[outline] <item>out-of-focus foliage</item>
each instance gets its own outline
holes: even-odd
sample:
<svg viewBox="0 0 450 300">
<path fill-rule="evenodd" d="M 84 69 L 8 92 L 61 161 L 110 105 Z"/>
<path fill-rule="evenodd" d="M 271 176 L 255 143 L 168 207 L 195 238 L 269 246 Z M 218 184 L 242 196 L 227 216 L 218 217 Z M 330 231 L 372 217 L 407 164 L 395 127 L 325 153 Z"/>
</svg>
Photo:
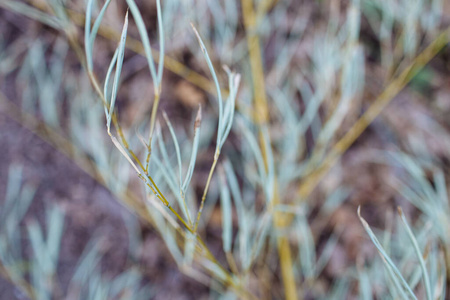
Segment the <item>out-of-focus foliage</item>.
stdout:
<svg viewBox="0 0 450 300">
<path fill-rule="evenodd" d="M 399 210 L 399 218 L 389 218 L 399 226 L 379 232 L 358 214 L 364 228 L 380 255 L 385 268 L 375 256 L 365 255 L 340 270 L 340 277 L 325 277 L 326 267 L 335 260 L 340 237 L 349 230 L 342 225 L 329 225 L 328 232 L 318 232 L 325 221 L 346 205 L 352 191 L 339 176 L 339 159 L 387 105 L 446 44 L 449 36 L 441 33 L 442 2 L 437 0 L 393 1 L 354 0 L 344 4 L 304 1 L 298 5 L 292 1 L 199 1 L 157 0 L 146 6 L 136 1 L 66 1 L 58 0 L 21 2 L 4 0 L 0 7 L 44 24 L 60 33 L 50 45 L 40 39 L 3 41 L 0 54 L 2 78 L 16 76 L 15 82 L 23 87 L 19 107 L 13 106 L 29 128 L 46 127 L 41 136 L 70 157 L 143 221 L 157 230 L 181 272 L 208 286 L 212 297 L 228 299 L 278 298 L 341 299 L 357 296 L 363 299 L 408 299 L 412 298 L 445 299 L 450 247 L 447 220 L 450 216 L 445 174 L 431 156 L 423 161 L 400 151 L 383 152 L 376 158 L 391 168 L 403 170 L 389 183 L 420 212 L 420 217 L 411 221 Z M 66 290 L 57 286 L 59 250 L 64 230 L 64 210 L 56 205 L 46 208 L 45 226 L 36 221 L 21 223 L 33 198 L 34 188 L 22 184 L 20 167 L 12 166 L 1 214 L 0 243 L 2 273 L 32 299 L 49 299 L 66 294 L 75 299 L 151 299 L 153 292 L 140 269 L 132 267 L 111 279 L 101 271 L 100 240 L 95 239 L 88 245 Z M 173 87 L 168 70 L 205 92 L 210 101 L 189 112 L 184 121 L 161 110 Z M 139 95 L 145 102 L 131 118 L 121 116 L 126 102 L 137 103 L 127 92 L 136 75 L 146 76 L 148 89 Z M 214 224 L 220 227 L 219 247 L 206 238 Z M 130 253 L 134 253 L 140 242 L 129 221 Z M 23 232 L 27 233 L 32 255 L 25 256 L 21 248 Z M 68 65 L 69 54 L 77 58 L 81 72 Z M 178 62 L 184 51 L 192 55 L 191 61 Z M 424 175 L 426 167 L 432 170 L 432 181 Z M 325 183 L 318 183 L 331 170 Z M 148 9 L 154 13 L 154 19 L 148 17 Z M 375 73 L 382 81 L 371 80 Z M 314 193 L 316 185 L 321 186 L 320 192 Z"/>
</svg>

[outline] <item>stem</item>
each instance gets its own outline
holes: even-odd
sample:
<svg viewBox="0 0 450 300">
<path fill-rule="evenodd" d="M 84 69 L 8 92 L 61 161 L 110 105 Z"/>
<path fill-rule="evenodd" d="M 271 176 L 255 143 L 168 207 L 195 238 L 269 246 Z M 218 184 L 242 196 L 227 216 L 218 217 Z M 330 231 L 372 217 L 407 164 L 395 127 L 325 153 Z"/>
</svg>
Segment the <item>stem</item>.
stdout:
<svg viewBox="0 0 450 300">
<path fill-rule="evenodd" d="M 234 274 L 239 274 L 239 269 L 238 271 L 237 265 L 232 253 L 227 251 L 225 254 L 226 254 L 226 258 L 229 266 L 231 270 Z"/>
<path fill-rule="evenodd" d="M 25 124 L 26 127 L 61 152 L 80 166 L 84 171 L 98 182 L 107 188 L 105 181 L 99 174 L 96 168 L 92 168 L 88 158 L 81 164 L 74 158 L 74 152 L 78 149 L 68 140 L 39 120 L 34 120 L 34 116 L 30 115 L 33 125 Z M 191 70 L 177 61 L 166 57 L 164 64 L 166 68 L 184 78 L 193 84 L 213 94 L 215 89 L 209 80 L 203 76 Z M 87 70 L 84 53 L 77 40 L 75 34 L 69 30 L 62 30 L 66 36 L 79 61 L 87 73 L 91 83 L 104 105 L 107 105 L 104 96 L 94 72 Z M 154 225 L 154 221 L 138 198 L 131 190 L 127 189 L 123 195 L 117 195 L 124 204 L 130 208 L 141 218 L 147 221 L 149 224 Z M 255 299 L 251 293 L 235 283 L 230 273 L 221 266 L 201 238 L 197 234 L 197 240 L 203 250 L 205 257 L 223 271 L 228 281 L 223 284 L 232 286 L 239 294 Z M 190 233 L 195 233 L 169 204 L 167 200 L 158 188 L 150 176 L 143 177 L 140 173 L 139 177 L 151 188 L 154 193 L 175 215 Z M 116 129 L 127 151 L 140 166 L 145 173 L 148 174 L 148 161 L 145 169 L 137 157 L 129 147 L 119 125 Z M 118 41 L 120 36 L 112 29 L 101 25 L 98 33 L 103 36 L 109 39 Z M 68 9 L 67 10 L 70 20 L 76 24 L 84 27 L 84 15 Z M 156 113 L 159 102 L 160 86 L 158 91 L 155 95 L 155 100 L 153 104 L 150 131 L 152 134 L 156 118 Z M 126 47 L 138 53 L 143 53 L 143 47 L 140 41 L 129 38 Z M 217 151 L 215 157 L 204 193 L 202 201 L 202 208 L 208 190 L 210 181 L 218 159 L 219 151 Z M 24 113 L 15 107 L 17 114 L 11 117 L 21 124 L 25 123 L 22 119 Z M 47 7 L 43 7 L 40 3 L 32 0 L 30 4 L 47 11 Z M 184 237 L 186 233 L 180 228 L 176 228 L 180 235 Z M 2 98 L 3 94 L 0 91 L 0 102 L 7 102 Z M 153 50 L 153 55 L 156 59 L 160 55 Z M 155 188 L 151 187 L 148 181 L 150 181 Z M 222 91 L 223 94 L 228 94 L 228 91 Z M 29 297 L 34 298 L 31 291 Z M 8 111 L 8 116 L 11 116 L 11 111 Z"/>
<path fill-rule="evenodd" d="M 150 124 L 149 137 L 148 148 L 148 152 L 146 160 L 146 167 L 144 171 L 148 176 L 148 171 L 151 154 L 151 146 L 156 119 L 156 114 L 158 109 L 160 98 L 160 94 L 159 92 L 160 88 L 159 86 L 157 91 L 155 88 L 154 100 L 152 108 Z"/>
<path fill-rule="evenodd" d="M 33 286 L 26 281 L 22 279 L 17 280 L 20 282 L 13 281 L 13 280 L 8 272 L 8 270 L 1 263 L 0 266 L 0 273 L 4 279 L 8 280 L 10 283 L 19 288 L 20 288 L 23 293 L 28 297 L 33 300 L 37 299 L 35 290 L 34 290 Z"/>
<path fill-rule="evenodd" d="M 253 6 L 253 0 L 241 0 L 242 9 L 243 11 L 244 23 L 246 30 L 247 43 L 248 47 L 252 78 L 253 82 L 253 87 L 255 107 L 255 117 L 258 123 L 266 123 L 268 120 L 268 111 L 265 87 L 264 74 L 259 36 L 255 33 L 256 18 Z"/>
<path fill-rule="evenodd" d="M 267 152 L 265 148 L 265 140 L 261 130 L 263 124 L 267 123 L 269 119 L 269 111 L 266 96 L 264 76 L 264 71 L 262 63 L 262 57 L 259 37 L 256 33 L 256 25 L 257 17 L 255 13 L 252 0 L 241 0 L 242 7 L 247 39 L 253 83 L 255 110 L 255 118 L 259 126 L 260 132 L 259 138 L 265 165 L 267 172 Z M 293 300 L 299 299 L 297 295 L 295 283 L 295 278 L 292 266 L 292 261 L 289 243 L 286 237 L 277 236 L 277 240 L 279 256 L 282 272 L 286 299 Z M 277 220 L 283 219 L 282 212 L 276 211 L 274 219 L 275 227 L 279 227 Z M 279 203 L 279 197 L 277 189 L 275 189 L 273 204 Z M 263 17 L 259 14 L 258 19 Z M 274 180 L 276 188 L 276 177 Z"/>
<path fill-rule="evenodd" d="M 185 211 L 186 211 L 186 214 L 188 219 L 189 227 L 192 227 L 192 222 L 189 211 L 187 205 L 186 198 L 185 200 L 185 195 L 181 190 L 180 192 L 181 196 Z"/>
<path fill-rule="evenodd" d="M 304 297 L 297 295 L 293 265 L 291 251 L 288 238 L 283 232 L 289 225 L 292 220 L 292 215 L 288 215 L 284 214 L 279 211 L 274 211 L 274 225 L 278 232 L 277 239 L 277 244 L 281 268 L 282 277 L 285 291 L 285 298 L 294 300 L 295 299 L 301 299 Z M 277 186 L 275 186 L 275 194 L 272 202 L 274 207 L 275 207 L 280 203 L 279 194 Z"/>
<path fill-rule="evenodd" d="M 213 174 L 218 161 L 219 156 L 221 151 L 217 148 L 215 153 L 214 160 L 209 173 L 205 188 L 203 194 L 199 210 L 198 212 L 196 221 L 194 227 L 194 232 L 192 233 L 196 234 L 198 227 L 199 222 L 203 209 L 207 194 L 211 180 Z"/>
</svg>

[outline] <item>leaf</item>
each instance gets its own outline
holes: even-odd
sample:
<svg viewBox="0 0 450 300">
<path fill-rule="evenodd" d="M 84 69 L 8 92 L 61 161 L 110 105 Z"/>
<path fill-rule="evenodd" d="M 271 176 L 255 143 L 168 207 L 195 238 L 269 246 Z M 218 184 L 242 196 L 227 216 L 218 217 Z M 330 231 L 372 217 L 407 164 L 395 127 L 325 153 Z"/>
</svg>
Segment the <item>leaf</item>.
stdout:
<svg viewBox="0 0 450 300">
<path fill-rule="evenodd" d="M 115 102 L 117 97 L 119 81 L 123 63 L 127 32 L 128 24 L 128 10 L 126 13 L 125 20 L 121 36 L 120 42 L 117 49 L 118 56 L 117 57 L 117 61 L 114 79 L 111 96 L 109 112 L 107 116 L 107 128 L 109 134 L 110 132 L 110 127 L 111 119 L 114 109 Z"/>
<path fill-rule="evenodd" d="M 221 89 L 218 81 L 217 76 L 206 48 L 197 30 L 191 22 L 191 25 L 197 38 L 201 48 L 203 54 L 207 62 L 208 67 L 212 75 L 215 85 L 218 99 L 219 107 L 219 116 L 218 129 L 218 133 L 221 133 L 223 129 L 222 129 L 224 125 L 223 122 L 223 102 L 221 93 Z M 220 149 L 220 134 L 218 134 L 217 139 L 216 149 Z"/>
<path fill-rule="evenodd" d="M 185 179 L 182 186 L 182 190 L 183 194 L 185 194 L 192 178 L 193 173 L 195 166 L 195 162 L 196 162 L 199 143 L 200 133 L 200 129 L 202 118 L 202 112 L 201 105 L 199 105 L 199 108 L 196 117 L 194 125 L 194 140 L 192 146 L 191 154 L 188 168 L 186 174 Z"/>
<path fill-rule="evenodd" d="M 140 12 L 134 0 L 126 0 L 129 6 L 129 10 L 130 10 L 134 19 L 139 32 L 144 49 L 151 75 L 154 84 L 155 90 L 159 86 L 158 79 L 155 68 L 155 64 L 153 59 L 151 47 L 146 28 Z"/>
<path fill-rule="evenodd" d="M 358 207 L 358 216 L 364 228 L 368 234 L 370 238 L 376 247 L 388 271 L 392 273 L 395 277 L 395 279 L 399 280 L 402 289 L 400 292 L 406 291 L 409 297 L 414 298 L 412 299 L 417 299 L 413 292 L 401 273 L 387 254 L 368 224 L 360 215 L 360 207 Z"/>
<path fill-rule="evenodd" d="M 221 190 L 221 201 L 222 223 L 222 232 L 223 248 L 226 253 L 231 253 L 232 227 L 232 214 L 230 194 L 223 169 L 221 168 L 219 171 L 220 180 L 221 184 L 220 188 Z"/>
<path fill-rule="evenodd" d="M 179 144 L 175 132 L 171 123 L 165 111 L 163 111 L 163 116 L 169 129 L 175 148 L 178 165 L 179 171 L 179 184 L 181 190 L 182 180 L 182 169 L 181 156 Z"/>
<path fill-rule="evenodd" d="M 415 253 L 419 261 L 421 269 L 422 269 L 423 280 L 425 287 L 427 298 L 428 300 L 432 300 L 433 299 L 432 294 L 430 281 L 428 273 L 425 262 L 423 258 L 422 253 L 420 249 L 417 241 L 412 232 L 411 228 L 410 228 L 406 219 L 400 207 L 398 207 L 398 212 L 405 227 L 407 234 L 411 241 L 413 245 Z"/>
</svg>

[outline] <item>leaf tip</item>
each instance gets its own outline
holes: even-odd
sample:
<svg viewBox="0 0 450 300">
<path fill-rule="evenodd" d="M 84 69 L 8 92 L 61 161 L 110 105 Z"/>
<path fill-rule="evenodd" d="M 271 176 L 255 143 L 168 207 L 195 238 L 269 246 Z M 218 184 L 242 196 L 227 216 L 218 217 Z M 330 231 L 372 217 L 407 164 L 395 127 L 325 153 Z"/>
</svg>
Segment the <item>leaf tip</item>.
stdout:
<svg viewBox="0 0 450 300">
<path fill-rule="evenodd" d="M 404 216 L 403 215 L 403 212 L 400 206 L 398 206 L 397 209 L 397 211 L 400 217 Z"/>
<path fill-rule="evenodd" d="M 202 111 L 201 104 L 199 104 L 199 108 L 197 113 L 194 125 L 194 130 L 200 127 L 202 118 Z"/>
<path fill-rule="evenodd" d="M 163 117 L 164 118 L 166 123 L 169 123 L 169 119 L 167 114 L 165 110 L 162 111 Z"/>
</svg>

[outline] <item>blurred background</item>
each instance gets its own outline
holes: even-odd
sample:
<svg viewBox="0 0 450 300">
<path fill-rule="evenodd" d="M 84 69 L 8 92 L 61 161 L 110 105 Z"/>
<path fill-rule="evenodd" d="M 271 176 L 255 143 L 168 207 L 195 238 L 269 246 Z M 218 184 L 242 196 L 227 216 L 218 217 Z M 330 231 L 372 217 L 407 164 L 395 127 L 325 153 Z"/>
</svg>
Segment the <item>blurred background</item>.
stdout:
<svg viewBox="0 0 450 300">
<path fill-rule="evenodd" d="M 450 30 L 450 0 L 356 0 L 352 1 L 278 0 L 162 0 L 159 14 L 156 0 L 137 1 L 158 69 L 161 45 L 164 40 L 164 61 L 160 87 L 155 86 L 134 11 L 130 8 L 123 64 L 114 110 L 120 127 L 114 127 L 118 137 L 122 131 L 143 163 L 149 151 L 141 137 L 147 138 L 156 91 L 161 88 L 150 173 L 182 219 L 195 219 L 214 159 L 220 117 L 229 117 L 232 125 L 214 171 L 197 233 L 224 271 L 210 266 L 195 249 L 187 242 L 189 233 L 167 208 L 153 202 L 155 198 L 107 134 L 104 103 L 92 84 L 97 79 L 102 89 L 119 43 L 130 1 L 106 1 L 63 0 L 0 0 L 0 299 L 403 299 L 415 294 L 418 299 L 447 299 L 450 287 L 450 214 L 447 185 L 450 179 Z M 169 180 L 178 172 L 176 150 L 180 147 L 183 175 L 187 171 L 195 144 L 198 148 L 194 172 L 186 193 L 187 209 L 177 202 L 182 180 Z M 195 27 L 206 48 L 220 83 L 226 113 L 219 111 L 217 91 L 210 68 L 191 24 Z M 86 25 L 91 29 L 105 9 L 92 50 L 86 49 Z M 228 69 L 241 75 L 234 102 Z M 88 72 L 86 55 L 92 53 L 93 73 Z M 201 106 L 201 126 L 198 134 L 196 126 Z M 407 218 L 412 234 L 402 222 L 402 216 Z M 90 6 L 92 19 L 85 14 Z M 181 146 L 174 142 L 175 132 Z M 361 206 L 361 220 L 356 212 Z"/>
</svg>

